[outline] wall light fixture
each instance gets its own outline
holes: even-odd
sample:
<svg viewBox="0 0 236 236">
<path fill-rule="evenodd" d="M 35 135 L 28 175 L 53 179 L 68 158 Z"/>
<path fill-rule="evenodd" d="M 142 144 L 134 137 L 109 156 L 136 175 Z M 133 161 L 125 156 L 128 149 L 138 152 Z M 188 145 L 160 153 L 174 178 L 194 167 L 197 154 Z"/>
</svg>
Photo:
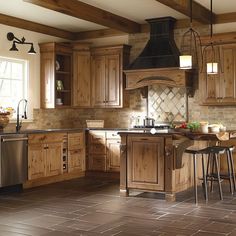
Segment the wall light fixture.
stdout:
<svg viewBox="0 0 236 236">
<path fill-rule="evenodd" d="M 31 45 L 29 50 L 28 53 L 29 54 L 36 54 L 35 50 L 34 49 L 33 43 L 29 42 L 26 42 L 24 37 L 21 38 L 23 39 L 19 39 L 16 37 L 15 36 L 12 32 L 8 32 L 10 33 L 7 33 L 7 38 L 9 41 L 13 41 L 12 47 L 8 50 L 13 51 L 18 51 L 17 46 L 16 48 L 16 44 L 26 44 Z"/>
</svg>

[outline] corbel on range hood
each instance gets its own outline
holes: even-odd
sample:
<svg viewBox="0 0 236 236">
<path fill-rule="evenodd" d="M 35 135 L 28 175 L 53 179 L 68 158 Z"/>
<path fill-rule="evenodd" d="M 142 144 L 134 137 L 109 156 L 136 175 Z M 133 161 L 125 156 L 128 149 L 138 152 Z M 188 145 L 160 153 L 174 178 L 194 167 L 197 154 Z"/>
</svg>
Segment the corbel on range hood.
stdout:
<svg viewBox="0 0 236 236">
<path fill-rule="evenodd" d="M 174 38 L 174 24 L 176 20 L 171 17 L 161 17 L 163 18 L 148 19 L 147 21 L 150 25 L 150 38 L 145 47 L 139 56 L 135 59 L 133 63 L 129 65 L 128 69 L 123 71 L 126 75 L 126 89 L 133 89 L 142 87 L 157 83 L 163 85 L 174 87 L 191 87 L 193 74 L 191 70 L 185 70 L 179 69 L 179 57 L 180 53 L 175 43 Z"/>
</svg>

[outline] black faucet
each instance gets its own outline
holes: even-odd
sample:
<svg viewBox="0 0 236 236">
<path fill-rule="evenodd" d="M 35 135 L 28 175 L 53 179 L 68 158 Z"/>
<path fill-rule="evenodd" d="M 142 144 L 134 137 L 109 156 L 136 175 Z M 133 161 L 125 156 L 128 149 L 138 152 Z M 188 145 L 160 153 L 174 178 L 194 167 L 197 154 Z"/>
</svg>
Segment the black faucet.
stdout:
<svg viewBox="0 0 236 236">
<path fill-rule="evenodd" d="M 16 132 L 19 132 L 21 128 L 22 124 L 21 126 L 22 121 L 20 121 L 19 116 L 19 110 L 20 104 L 21 102 L 25 102 L 24 111 L 24 115 L 22 115 L 22 118 L 27 119 L 26 108 L 27 104 L 27 100 L 25 99 L 21 99 L 18 104 L 17 107 L 17 119 L 16 128 Z"/>
</svg>

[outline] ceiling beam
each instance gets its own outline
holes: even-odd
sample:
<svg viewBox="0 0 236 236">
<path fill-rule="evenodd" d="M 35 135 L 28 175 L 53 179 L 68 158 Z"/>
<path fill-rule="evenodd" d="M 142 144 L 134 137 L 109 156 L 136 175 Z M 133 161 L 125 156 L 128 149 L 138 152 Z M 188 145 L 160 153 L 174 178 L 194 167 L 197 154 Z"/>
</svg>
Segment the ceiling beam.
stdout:
<svg viewBox="0 0 236 236">
<path fill-rule="evenodd" d="M 101 9 L 76 0 L 23 0 L 23 1 L 31 3 L 35 5 L 39 6 L 71 16 L 91 22 L 108 27 L 114 29 L 128 33 L 135 33 L 140 32 L 140 25 L 135 22 L 107 11 Z"/>
<path fill-rule="evenodd" d="M 155 0 L 179 12 L 185 15 L 190 17 L 190 1 L 188 0 Z M 209 9 L 206 8 L 200 4 L 194 1 L 192 3 L 192 9 L 193 9 L 192 13 L 193 19 L 194 19 L 204 24 L 209 24 L 210 22 L 210 17 L 211 13 Z M 213 12 L 213 22 L 215 18 L 215 15 Z"/>
<path fill-rule="evenodd" d="M 67 31 L 59 29 L 52 27 L 47 26 L 42 24 L 36 23 L 18 18 L 2 14 L 0 14 L 0 24 L 3 24 L 19 28 L 40 33 L 66 39 L 69 40 L 74 40 L 75 38 L 75 37 L 74 33 Z"/>
</svg>

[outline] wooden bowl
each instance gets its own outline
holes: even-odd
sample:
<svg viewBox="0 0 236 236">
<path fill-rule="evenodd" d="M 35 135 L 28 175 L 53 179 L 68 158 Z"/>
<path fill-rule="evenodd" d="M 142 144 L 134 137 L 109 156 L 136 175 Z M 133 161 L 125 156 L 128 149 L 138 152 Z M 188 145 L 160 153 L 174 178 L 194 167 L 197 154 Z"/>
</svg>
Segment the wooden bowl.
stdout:
<svg viewBox="0 0 236 236">
<path fill-rule="evenodd" d="M 5 128 L 8 124 L 9 123 L 9 119 L 8 115 L 4 114 L 0 114 L 0 129 L 1 129 Z"/>
</svg>

